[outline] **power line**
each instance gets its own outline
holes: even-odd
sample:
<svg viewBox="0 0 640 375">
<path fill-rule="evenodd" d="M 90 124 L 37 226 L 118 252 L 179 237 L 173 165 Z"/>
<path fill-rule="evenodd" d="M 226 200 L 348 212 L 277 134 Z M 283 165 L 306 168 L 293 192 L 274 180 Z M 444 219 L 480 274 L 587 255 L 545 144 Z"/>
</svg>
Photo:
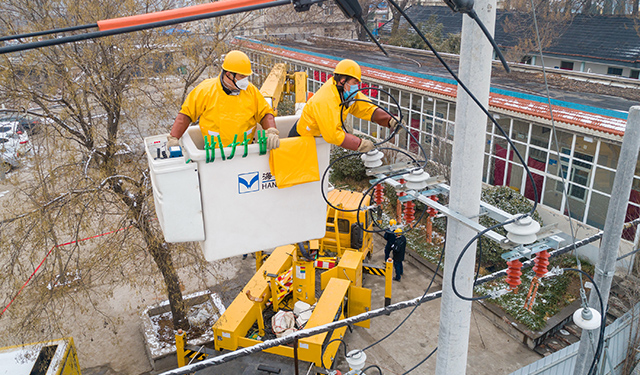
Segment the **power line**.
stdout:
<svg viewBox="0 0 640 375">
<path fill-rule="evenodd" d="M 292 2 L 288 0 L 277 0 L 269 3 L 255 5 L 209 13 L 150 23 L 108 30 L 80 34 L 41 41 L 11 46 L 0 47 L 0 54 L 4 54 L 12 52 L 22 51 L 45 47 L 98 38 L 163 27 L 183 23 L 196 21 L 211 18 L 269 8 L 289 4 Z"/>
</svg>

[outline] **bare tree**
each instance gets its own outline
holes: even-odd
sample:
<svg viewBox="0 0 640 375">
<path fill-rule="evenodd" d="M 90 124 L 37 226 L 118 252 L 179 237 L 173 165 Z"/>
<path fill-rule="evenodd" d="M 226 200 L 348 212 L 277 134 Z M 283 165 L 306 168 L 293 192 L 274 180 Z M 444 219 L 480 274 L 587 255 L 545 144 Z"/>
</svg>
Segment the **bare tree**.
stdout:
<svg viewBox="0 0 640 375">
<path fill-rule="evenodd" d="M 29 174 L 25 170 L 13 205 L 5 207 L 0 224 L 0 284 L 5 292 L 1 298 L 6 302 L 10 301 L 18 287 L 46 255 L 51 254 L 32 281 L 31 296 L 16 302 L 16 328 L 32 326 L 62 305 L 73 305 L 75 298 L 55 285 L 74 285 L 75 290 L 92 298 L 93 286 L 109 281 L 137 284 L 148 277 L 141 269 L 150 256 L 162 276 L 171 308 L 174 328 L 187 328 L 180 281 L 174 263 L 174 257 L 186 254 L 191 258 L 205 260 L 193 246 L 170 246 L 165 243 L 155 217 L 146 157 L 142 148 L 142 137 L 167 132 L 186 93 L 226 48 L 224 42 L 239 22 L 236 17 L 210 21 L 217 31 L 204 34 L 188 30 L 164 29 L 103 38 L 9 55 L 0 56 L 0 100 L 11 98 L 25 107 L 38 106 L 47 118 Z M 0 3 L 0 23 L 13 33 L 31 32 L 78 24 L 89 24 L 101 19 L 161 10 L 172 6 L 171 2 L 128 0 L 87 1 L 81 4 L 71 1 L 45 2 L 34 0 L 8 0 Z M 89 233 L 102 233 L 119 227 L 116 233 L 100 238 L 89 248 L 79 241 Z M 59 246 L 69 241 L 76 241 L 71 246 Z"/>
<path fill-rule="evenodd" d="M 505 56 L 509 61 L 520 61 L 530 53 L 538 51 L 536 32 L 531 9 L 531 1 L 527 0 L 513 0 L 509 2 L 511 11 L 506 17 L 504 24 L 504 31 L 514 39 L 514 44 L 506 51 Z M 573 13 L 569 11 L 566 12 L 564 7 L 572 8 L 569 1 L 552 5 L 544 0 L 535 0 L 534 3 L 540 37 L 541 46 L 543 50 L 551 46 L 556 38 L 562 34 L 571 21 Z"/>
<path fill-rule="evenodd" d="M 373 0 L 358 0 L 362 8 L 362 17 L 366 23 L 371 13 L 375 13 L 376 7 L 379 1 Z M 356 24 L 356 29 L 358 40 L 363 41 L 370 41 L 370 37 L 362 25 Z M 378 26 L 374 25 L 374 28 Z"/>
<path fill-rule="evenodd" d="M 402 17 L 400 13 L 395 7 L 391 7 L 392 15 L 392 24 L 391 35 L 392 39 L 398 32 L 398 30 L 400 23 L 400 21 Z M 410 0 L 401 0 L 396 2 L 400 8 L 404 11 L 405 10 L 411 5 Z"/>
</svg>

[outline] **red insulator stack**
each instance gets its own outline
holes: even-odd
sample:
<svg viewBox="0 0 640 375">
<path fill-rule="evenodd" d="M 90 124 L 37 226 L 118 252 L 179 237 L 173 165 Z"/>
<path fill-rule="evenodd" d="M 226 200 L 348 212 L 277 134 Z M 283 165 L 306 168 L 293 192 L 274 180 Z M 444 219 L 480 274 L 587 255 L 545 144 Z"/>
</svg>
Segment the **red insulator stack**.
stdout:
<svg viewBox="0 0 640 375">
<path fill-rule="evenodd" d="M 426 220 L 426 239 L 428 243 L 432 243 L 432 232 L 433 218 L 437 215 L 438 211 L 432 207 L 428 207 L 427 210 L 427 214 L 428 216 Z M 428 197 L 432 200 L 437 201 L 438 199 L 435 195 Z"/>
<path fill-rule="evenodd" d="M 374 198 L 374 202 L 378 205 L 382 205 L 384 197 L 384 185 L 380 183 L 375 185 L 374 190 L 374 195 L 373 193 Z"/>
<path fill-rule="evenodd" d="M 545 249 L 544 251 L 538 252 L 534 260 L 535 266 L 532 268 L 538 278 L 542 278 L 548 271 L 547 266 L 550 264 L 548 258 L 549 260 L 550 254 Z"/>
<path fill-rule="evenodd" d="M 427 214 L 429 218 L 429 220 L 432 220 L 438 213 L 438 212 L 435 208 L 429 207 L 427 209 Z M 436 202 L 438 201 L 438 197 L 434 195 L 433 195 L 428 198 Z"/>
<path fill-rule="evenodd" d="M 404 213 L 404 217 L 405 223 L 406 225 L 410 225 L 415 219 L 415 203 L 412 201 L 407 201 L 405 204 Z"/>
<path fill-rule="evenodd" d="M 521 270 L 522 264 L 518 259 L 511 261 L 507 261 L 508 268 L 506 272 L 507 274 L 506 282 L 509 286 L 509 290 L 514 291 L 512 292 L 517 293 L 518 287 L 521 283 L 520 277 L 522 274 Z"/>
</svg>

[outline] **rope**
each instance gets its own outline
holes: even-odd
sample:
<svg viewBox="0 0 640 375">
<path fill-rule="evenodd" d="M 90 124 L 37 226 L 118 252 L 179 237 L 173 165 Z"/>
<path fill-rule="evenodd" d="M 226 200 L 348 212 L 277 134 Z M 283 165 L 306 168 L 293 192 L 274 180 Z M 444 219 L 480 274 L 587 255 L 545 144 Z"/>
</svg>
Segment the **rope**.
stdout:
<svg viewBox="0 0 640 375">
<path fill-rule="evenodd" d="M 0 319 L 14 301 L 15 301 L 22 291 L 27 285 L 35 275 L 48 257 L 56 248 L 92 239 L 130 229 L 134 225 L 130 225 L 130 226 L 112 231 L 96 235 L 78 240 L 70 241 L 66 243 L 55 245 L 50 249 L 43 259 L 30 276 L 13 298 L 3 310 L 0 314 Z"/>
</svg>

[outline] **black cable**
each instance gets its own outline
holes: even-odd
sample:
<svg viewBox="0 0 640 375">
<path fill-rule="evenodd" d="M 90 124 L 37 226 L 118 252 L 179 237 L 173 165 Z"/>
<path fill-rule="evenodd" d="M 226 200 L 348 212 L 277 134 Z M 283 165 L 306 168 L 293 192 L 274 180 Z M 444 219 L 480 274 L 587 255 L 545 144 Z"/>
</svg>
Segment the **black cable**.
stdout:
<svg viewBox="0 0 640 375">
<path fill-rule="evenodd" d="M 485 35 L 489 41 L 501 62 L 506 72 L 510 73 L 511 70 L 504 56 L 500 50 L 496 42 L 481 20 L 479 18 L 475 10 L 471 9 L 468 13 L 469 17 L 475 21 Z"/>
<path fill-rule="evenodd" d="M 368 366 L 361 370 L 360 369 L 361 374 L 365 374 L 368 369 L 372 368 L 376 368 L 379 372 L 380 375 L 384 374 L 383 373 L 379 366 L 374 364 L 369 366 Z"/>
<path fill-rule="evenodd" d="M 343 130 L 347 133 L 344 121 L 344 109 L 347 103 L 358 101 L 362 101 L 374 105 L 385 112 L 398 121 L 396 129 L 385 139 L 375 145 L 379 145 L 388 142 L 399 131 L 400 127 L 404 127 L 402 124 L 402 114 L 401 107 L 397 99 L 388 92 L 378 87 L 362 87 L 350 94 L 341 104 L 340 119 Z M 400 118 L 397 118 L 386 109 L 379 104 L 368 100 L 356 99 L 356 94 L 361 91 L 371 89 L 386 94 L 393 101 L 397 108 Z M 324 201 L 333 209 L 344 212 L 360 212 L 364 198 L 372 189 L 367 190 L 357 209 L 353 209 L 349 210 L 336 207 L 330 203 L 323 188 L 327 173 L 339 161 L 349 157 L 359 156 L 363 153 L 357 152 L 344 155 L 332 161 L 323 173 L 321 181 L 321 191 Z M 425 157 L 425 163 L 423 167 L 426 167 L 426 153 L 423 147 L 411 132 L 407 130 L 408 134 L 412 137 L 419 147 Z M 412 155 L 405 151 L 392 149 L 392 150 L 400 152 L 404 154 L 417 163 L 416 158 Z M 367 232 L 371 232 L 366 229 L 359 221 L 359 215 L 356 215 L 358 225 Z M 404 171 L 389 177 L 394 177 L 405 173 Z M 377 182 L 376 185 L 384 181 L 384 179 Z"/>
<path fill-rule="evenodd" d="M 588 278 L 593 285 L 599 300 L 600 304 L 601 319 L 600 328 L 600 332 L 597 346 L 595 351 L 593 360 L 589 370 L 587 374 L 591 375 L 595 369 L 597 372 L 596 366 L 602 351 L 602 347 L 604 340 L 604 335 L 606 323 L 606 312 L 604 308 L 604 304 L 602 296 L 594 280 L 591 275 L 584 271 L 580 269 L 568 268 L 564 268 L 563 271 L 574 271 L 584 275 Z"/>
<path fill-rule="evenodd" d="M 358 210 L 362 210 L 362 205 L 366 196 L 374 189 L 376 185 L 380 184 L 386 180 L 406 173 L 406 171 L 402 171 L 395 174 L 386 177 L 381 179 L 374 184 L 366 190 L 361 199 L 359 203 Z M 375 220 L 374 221 L 375 225 L 380 229 L 378 230 L 369 230 L 363 227 L 365 226 L 360 222 L 359 214 L 356 217 L 356 223 L 363 231 L 371 233 L 379 233 L 384 231 L 389 228 L 383 228 L 379 226 Z M 421 221 L 426 211 L 424 209 L 420 216 L 416 222 L 416 224 Z M 415 224 L 414 226 L 410 226 L 408 230 L 403 231 L 405 234 L 410 232 L 415 228 Z"/>
<path fill-rule="evenodd" d="M 367 27 L 365 21 L 360 17 L 356 18 L 356 19 L 367 33 L 370 38 L 387 57 L 389 56 L 389 55 L 372 33 Z"/>
<path fill-rule="evenodd" d="M 432 352 L 427 355 L 427 357 L 426 357 L 413 367 L 401 375 L 405 375 L 409 373 L 415 369 L 430 358 L 437 350 L 438 348 L 437 346 Z"/>
<path fill-rule="evenodd" d="M 478 255 L 476 271 L 474 279 L 474 285 L 476 284 L 478 277 L 480 273 L 480 270 L 482 258 L 482 239 L 479 239 L 478 242 L 477 249 Z"/>
<path fill-rule="evenodd" d="M 460 262 L 462 258 L 466 252 L 473 242 L 489 231 L 490 231 L 501 226 L 509 224 L 516 221 L 519 217 L 508 220 L 503 223 L 499 223 L 485 229 L 481 231 L 472 238 L 465 246 L 456 260 L 452 273 L 452 289 L 454 293 L 457 297 L 466 301 L 473 301 L 485 299 L 491 297 L 488 295 L 477 297 L 470 297 L 462 296 L 458 291 L 455 283 L 457 271 Z M 474 283 L 474 287 L 477 280 L 477 274 Z"/>
<path fill-rule="evenodd" d="M 363 352 L 378 344 L 383 341 L 389 337 L 399 329 L 409 318 L 421 304 L 423 302 L 418 302 L 420 303 L 416 304 L 406 317 L 391 331 L 383 337 L 371 344 L 362 349 Z M 445 240 L 440 257 L 432 278 L 428 286 L 422 296 L 421 299 L 425 297 L 430 289 L 436 277 L 444 256 L 445 251 L 446 247 L 446 238 Z"/>
<path fill-rule="evenodd" d="M 330 340 L 324 348 L 322 349 L 320 359 L 321 357 L 321 362 L 322 368 L 327 369 L 327 368 L 324 364 L 323 360 L 325 351 L 332 342 L 339 341 L 343 344 L 343 346 L 345 354 L 345 359 L 347 355 L 347 353 L 346 342 L 343 340 L 339 338 L 335 338 L 337 339 Z"/>
<path fill-rule="evenodd" d="M 341 125 L 346 134 L 347 133 L 345 124 L 344 123 L 344 109 L 348 108 L 348 104 L 353 102 L 360 101 L 368 103 L 374 105 L 388 114 L 393 118 L 400 124 L 403 118 L 401 107 L 397 99 L 388 92 L 378 87 L 369 86 L 367 87 L 360 87 L 349 95 L 345 99 L 341 98 L 342 102 L 340 104 L 341 109 L 340 114 Z M 398 112 L 399 118 L 392 114 L 386 109 L 379 104 L 369 100 L 357 99 L 356 97 L 358 92 L 364 91 L 365 90 L 375 90 L 379 93 L 381 92 L 387 95 L 393 102 L 397 108 Z M 390 133 L 389 137 L 378 143 L 376 145 L 382 144 L 387 142 L 398 132 L 397 127 Z"/>
<path fill-rule="evenodd" d="M 162 27 L 216 17 L 269 8 L 284 5 L 290 4 L 291 0 L 276 0 L 272 2 L 209 13 L 156 22 L 133 26 L 114 29 L 87 33 L 63 37 L 41 41 L 17 45 L 0 47 L 0 54 L 34 49 L 44 47 L 57 45 L 109 36 L 122 34 Z"/>
<path fill-rule="evenodd" d="M 374 145 L 378 146 L 391 140 L 398 132 L 400 128 L 404 128 L 410 137 L 415 141 L 425 158 L 422 168 L 426 168 L 427 162 L 427 158 L 426 153 L 419 141 L 411 132 L 409 127 L 402 124 L 403 117 L 401 107 L 397 100 L 388 92 L 378 87 L 360 87 L 355 91 L 348 95 L 346 99 L 341 104 L 340 119 L 343 130 L 347 133 L 346 127 L 344 123 L 344 108 L 348 107 L 347 104 L 359 101 L 365 102 L 374 105 L 388 114 L 397 121 L 397 125 L 387 138 Z M 381 183 L 386 179 L 395 177 L 406 173 L 406 171 L 401 171 L 396 174 L 388 176 L 378 181 L 374 184 L 364 193 L 357 209 L 348 210 L 339 208 L 332 205 L 328 200 L 322 187 L 327 173 L 332 167 L 337 162 L 348 157 L 359 156 L 363 153 L 356 152 L 350 154 L 344 155 L 333 161 L 330 164 L 324 172 L 321 182 L 321 190 L 324 200 L 330 207 L 343 212 L 360 212 L 365 198 L 373 189 L 377 185 Z M 376 90 L 385 94 L 392 99 L 398 110 L 399 118 L 392 114 L 380 105 L 369 100 L 357 99 L 356 96 L 359 91 L 370 90 Z M 418 160 L 412 155 L 402 150 L 389 148 L 382 148 L 378 150 L 388 149 L 400 152 L 409 157 L 414 163 L 418 164 Z M 359 215 L 356 216 L 358 226 L 366 232 L 377 233 L 387 230 L 377 226 L 381 229 L 376 231 L 370 231 L 363 226 L 359 219 Z M 418 220 L 418 222 L 423 218 L 424 211 Z M 414 227 L 411 227 L 406 233 L 410 232 Z"/>
<path fill-rule="evenodd" d="M 173 375 L 178 375 L 190 373 L 204 369 L 213 366 L 228 362 L 235 359 L 262 351 L 280 345 L 284 345 L 294 342 L 294 340 L 312 336 L 352 324 L 384 315 L 388 315 L 392 312 L 413 306 L 417 303 L 421 303 L 433 300 L 442 297 L 442 291 L 438 291 L 421 298 L 404 301 L 380 308 L 338 321 L 328 323 L 324 326 L 311 328 L 305 331 L 299 331 L 287 336 L 270 340 L 245 348 L 220 355 L 179 369 L 169 370 L 162 374 Z M 507 269 L 504 269 L 483 277 L 478 280 L 479 284 L 494 280 L 505 276 Z M 581 247 L 600 239 L 602 236 L 602 230 L 596 234 L 580 241 L 576 245 L 576 247 Z M 550 252 L 550 259 L 564 254 L 573 249 L 573 244 L 561 248 Z M 534 262 L 530 260 L 523 262 L 523 269 L 533 266 Z M 640 223 L 640 218 L 632 220 L 632 223 Z"/>
<path fill-rule="evenodd" d="M 61 33 L 86 29 L 93 28 L 98 28 L 98 23 L 83 25 L 62 28 L 56 29 L 52 29 L 44 31 L 28 33 L 16 35 L 12 35 L 0 37 L 0 42 L 3 41 L 18 39 L 33 37 L 38 36 L 47 35 L 55 33 Z"/>
</svg>

